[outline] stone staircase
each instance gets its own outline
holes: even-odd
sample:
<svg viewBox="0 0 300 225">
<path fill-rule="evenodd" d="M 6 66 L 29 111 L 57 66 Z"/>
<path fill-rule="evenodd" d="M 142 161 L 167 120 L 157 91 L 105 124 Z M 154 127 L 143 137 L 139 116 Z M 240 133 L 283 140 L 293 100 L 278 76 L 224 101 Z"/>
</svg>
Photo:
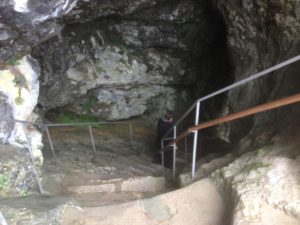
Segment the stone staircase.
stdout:
<svg viewBox="0 0 300 225">
<path fill-rule="evenodd" d="M 118 139 L 114 141 L 110 140 L 109 144 L 103 140 L 99 140 L 97 151 L 94 153 L 89 146 L 80 143 L 75 146 L 67 143 L 68 141 L 61 141 L 56 143 L 57 156 L 56 160 L 49 156 L 45 159 L 44 166 L 44 189 L 52 195 L 65 195 L 74 197 L 78 201 L 84 204 L 88 201 L 88 205 L 102 205 L 101 201 L 111 198 L 115 202 L 132 200 L 155 195 L 162 193 L 168 190 L 168 183 L 164 177 L 170 176 L 171 172 L 160 165 L 153 163 L 151 157 L 141 151 L 137 151 L 138 148 L 128 144 L 128 142 Z M 99 203 L 91 202 L 93 198 Z M 138 143 L 139 149 L 142 147 Z"/>
<path fill-rule="evenodd" d="M 67 184 L 68 188 L 68 192 L 75 193 L 84 193 L 107 192 L 109 193 L 114 192 L 159 192 L 163 191 L 166 187 L 166 181 L 164 176 L 165 172 L 165 169 L 159 165 L 154 164 L 150 161 L 145 160 L 134 155 L 129 157 L 123 156 L 117 157 L 108 165 L 103 169 L 110 172 L 109 177 L 105 174 L 101 176 L 101 167 L 97 174 L 89 174 L 90 176 L 86 179 L 83 178 L 81 182 L 74 184 L 71 183 Z"/>
</svg>

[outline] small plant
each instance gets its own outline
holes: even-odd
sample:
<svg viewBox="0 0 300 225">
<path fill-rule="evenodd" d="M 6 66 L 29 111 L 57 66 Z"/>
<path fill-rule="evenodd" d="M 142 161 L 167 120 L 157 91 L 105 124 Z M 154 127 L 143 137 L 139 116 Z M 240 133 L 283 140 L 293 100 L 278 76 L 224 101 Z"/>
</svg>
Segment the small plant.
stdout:
<svg viewBox="0 0 300 225">
<path fill-rule="evenodd" d="M 28 89 L 26 81 L 23 76 L 19 74 L 15 74 L 15 78 L 16 77 L 13 81 L 13 82 L 18 89 L 18 97 L 15 98 L 15 101 L 16 105 L 22 105 L 24 103 L 24 99 L 22 98 L 21 93 L 23 87 Z"/>
<path fill-rule="evenodd" d="M 0 174 L 0 190 L 7 189 L 9 186 L 10 185 L 9 176 L 5 174 Z"/>
<path fill-rule="evenodd" d="M 15 101 L 16 105 L 22 105 L 24 103 L 24 99 L 20 96 L 19 96 L 15 98 Z"/>
</svg>

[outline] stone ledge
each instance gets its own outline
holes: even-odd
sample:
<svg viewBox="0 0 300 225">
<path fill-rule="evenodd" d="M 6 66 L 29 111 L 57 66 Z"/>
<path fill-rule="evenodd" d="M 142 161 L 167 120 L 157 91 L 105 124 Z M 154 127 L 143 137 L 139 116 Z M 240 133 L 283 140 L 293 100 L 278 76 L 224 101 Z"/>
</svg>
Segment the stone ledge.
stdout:
<svg viewBox="0 0 300 225">
<path fill-rule="evenodd" d="M 68 191 L 72 193 L 80 193 L 78 194 L 87 193 L 100 193 L 104 192 L 108 193 L 117 192 L 158 192 L 164 190 L 166 185 L 165 184 L 165 178 L 163 177 L 156 177 L 149 176 L 145 177 L 138 177 L 125 180 L 116 179 L 103 181 L 102 182 L 97 184 L 77 186 L 73 186 L 68 188 Z"/>
</svg>

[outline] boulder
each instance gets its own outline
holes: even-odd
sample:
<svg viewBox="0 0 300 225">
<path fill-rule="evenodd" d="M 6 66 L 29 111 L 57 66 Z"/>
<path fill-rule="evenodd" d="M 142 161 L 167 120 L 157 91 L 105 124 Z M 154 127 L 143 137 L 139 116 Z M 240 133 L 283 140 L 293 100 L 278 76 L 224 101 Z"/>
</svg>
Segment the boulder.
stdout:
<svg viewBox="0 0 300 225">
<path fill-rule="evenodd" d="M 275 137 L 270 140 L 271 144 L 257 148 L 250 152 L 244 154 L 235 160 L 228 166 L 218 170 L 211 175 L 220 190 L 222 190 L 223 195 L 231 209 L 232 219 L 234 225 L 272 224 L 298 224 L 300 217 L 300 194 L 299 190 L 300 186 L 300 180 L 299 153 L 298 149 L 299 143 L 299 138 L 298 133 L 291 137 L 281 138 Z"/>
</svg>

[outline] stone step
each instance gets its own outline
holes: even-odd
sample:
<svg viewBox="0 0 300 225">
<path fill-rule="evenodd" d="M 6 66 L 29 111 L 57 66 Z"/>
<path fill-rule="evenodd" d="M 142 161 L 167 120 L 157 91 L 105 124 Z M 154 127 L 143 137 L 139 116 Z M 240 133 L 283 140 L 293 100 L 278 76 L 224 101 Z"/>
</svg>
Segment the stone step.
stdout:
<svg viewBox="0 0 300 225">
<path fill-rule="evenodd" d="M 143 161 L 144 160 L 139 160 L 138 157 L 129 157 L 125 158 L 125 157 L 123 158 L 118 158 L 118 162 L 127 166 L 128 165 L 130 165 L 130 167 L 143 171 L 145 174 L 152 175 L 161 175 L 163 171 L 163 167 L 156 165 L 152 163 Z"/>
<path fill-rule="evenodd" d="M 122 174 L 127 173 L 130 177 L 139 176 L 151 176 L 155 175 L 157 176 L 162 174 L 162 172 L 161 168 L 159 169 L 151 167 L 146 164 L 146 165 L 142 162 L 143 163 L 139 163 L 132 159 L 123 157 L 125 158 L 120 157 L 122 158 L 117 158 L 111 165 L 117 168 L 121 171 Z"/>
<path fill-rule="evenodd" d="M 154 170 L 159 171 L 163 171 L 164 169 L 164 167 L 159 164 L 153 163 L 153 159 L 151 157 L 151 161 L 147 160 L 144 159 L 144 158 L 134 155 L 136 156 L 132 156 L 131 159 L 140 163 L 141 163 L 146 166 L 153 169 Z"/>
<path fill-rule="evenodd" d="M 136 177 L 128 179 L 117 179 L 107 180 L 79 186 L 74 186 L 68 187 L 68 191 L 71 193 L 83 194 L 84 193 L 101 193 L 124 192 L 160 192 L 166 189 L 166 182 L 164 177 L 157 177 L 147 176 L 145 177 Z"/>
</svg>

